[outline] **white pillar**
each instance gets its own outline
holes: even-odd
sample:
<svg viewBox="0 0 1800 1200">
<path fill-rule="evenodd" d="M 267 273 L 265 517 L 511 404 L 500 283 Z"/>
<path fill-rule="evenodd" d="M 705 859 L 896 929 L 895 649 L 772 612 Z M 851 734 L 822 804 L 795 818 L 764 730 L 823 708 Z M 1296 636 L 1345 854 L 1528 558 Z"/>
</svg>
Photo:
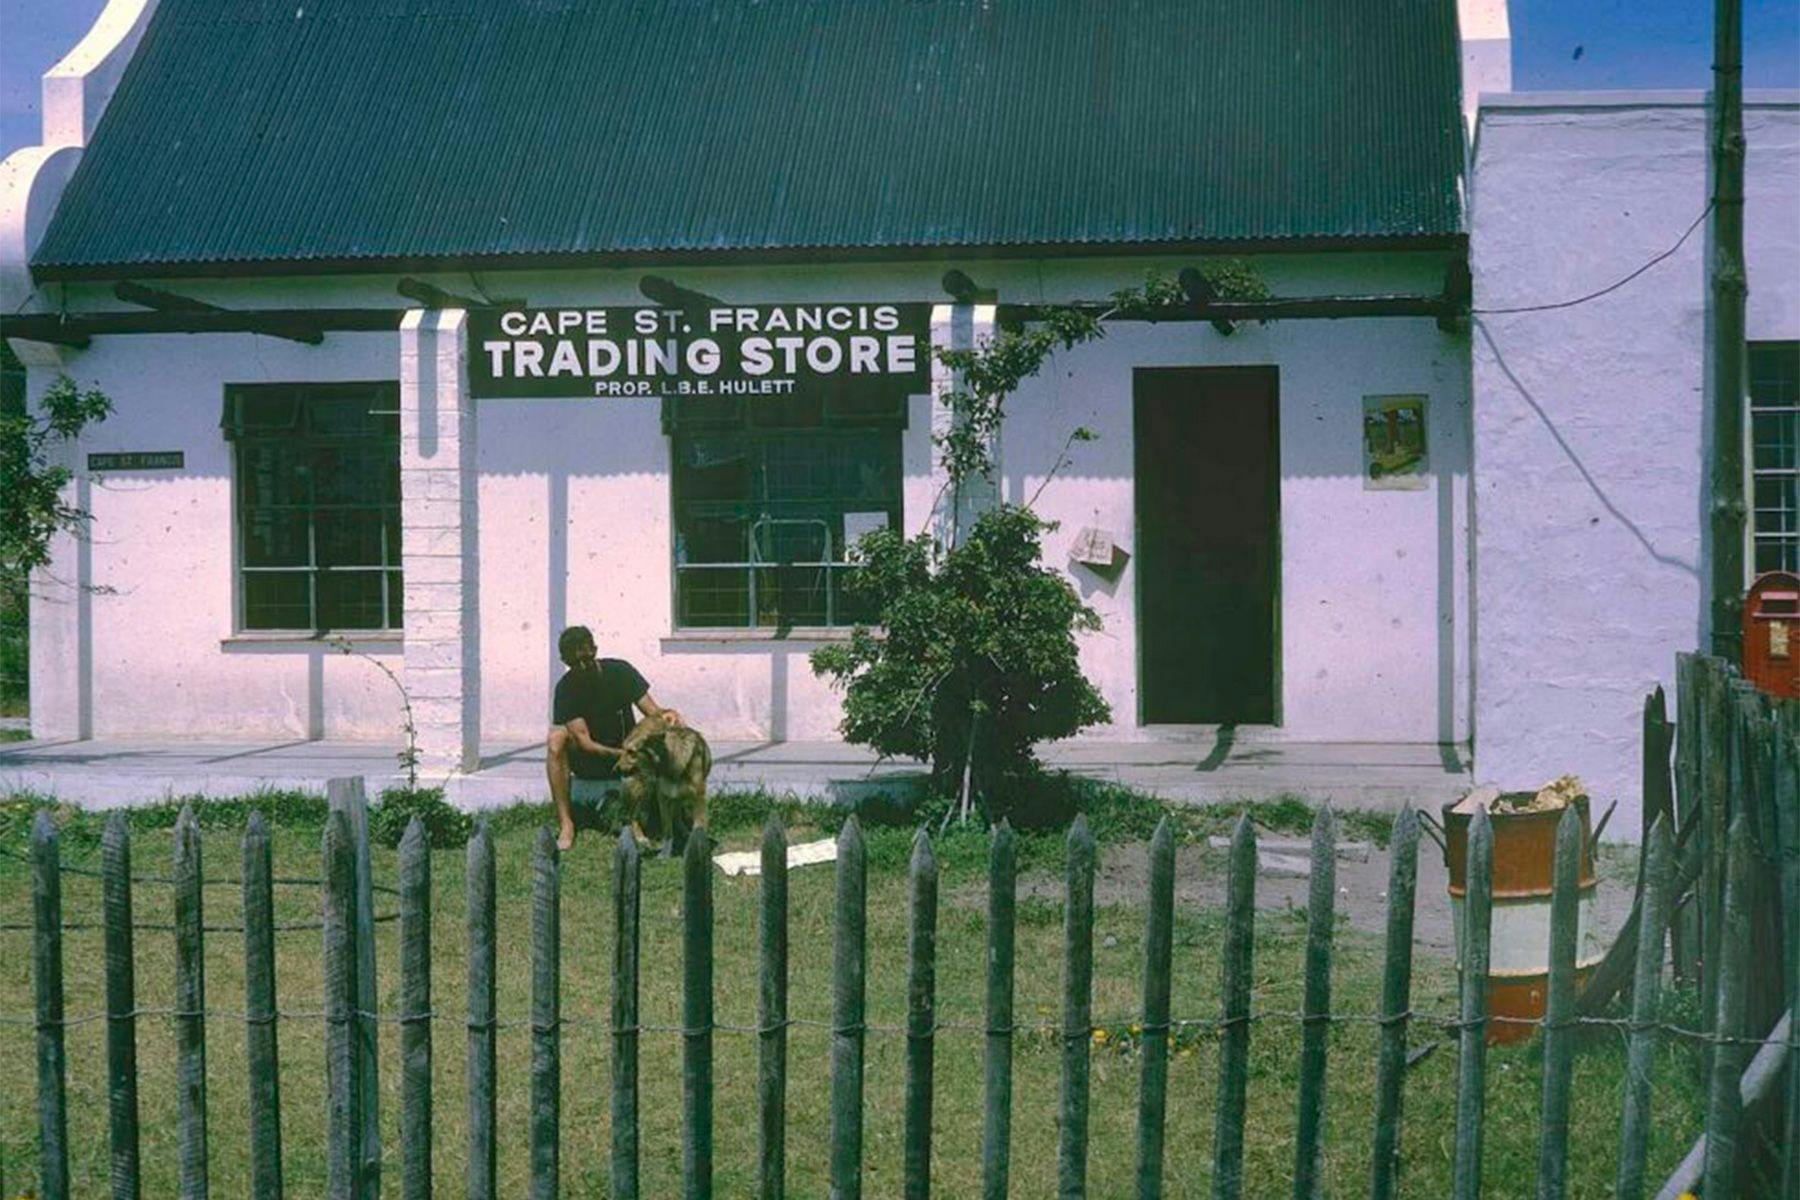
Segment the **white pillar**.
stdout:
<svg viewBox="0 0 1800 1200">
<path fill-rule="evenodd" d="M 40 739 L 88 739 L 94 736 L 92 683 L 93 648 L 91 532 L 85 522 L 75 528 L 56 530 L 48 540 L 48 563 L 32 572 L 28 583 L 29 669 L 29 711 L 31 736 Z M 80 511 L 89 511 L 92 493 L 79 442 L 55 444 L 50 453 L 51 461 L 69 469 L 72 477 L 62 490 L 64 501 Z M 35 406 L 44 389 L 61 371 L 54 347 L 20 343 L 48 357 L 30 359 L 30 403 Z M 47 362 L 53 370 L 38 369 Z"/>
<path fill-rule="evenodd" d="M 410 310 L 401 324 L 401 447 L 402 563 L 404 575 L 404 679 L 413 712 L 421 763 L 428 773 L 478 768 L 480 711 L 476 435 L 476 415 L 468 384 L 464 310 Z"/>
<path fill-rule="evenodd" d="M 979 514 L 996 505 L 1000 499 L 1001 433 L 996 429 L 990 450 L 994 470 L 987 478 L 966 481 L 959 496 L 950 489 L 937 444 L 938 438 L 949 431 L 957 418 L 949 398 L 961 385 L 960 376 L 946 368 L 935 356 L 939 348 L 966 349 L 986 343 L 995 333 L 996 305 L 941 304 L 933 306 L 931 322 L 932 364 L 932 475 L 937 504 L 931 525 L 941 544 L 957 542 Z"/>
</svg>

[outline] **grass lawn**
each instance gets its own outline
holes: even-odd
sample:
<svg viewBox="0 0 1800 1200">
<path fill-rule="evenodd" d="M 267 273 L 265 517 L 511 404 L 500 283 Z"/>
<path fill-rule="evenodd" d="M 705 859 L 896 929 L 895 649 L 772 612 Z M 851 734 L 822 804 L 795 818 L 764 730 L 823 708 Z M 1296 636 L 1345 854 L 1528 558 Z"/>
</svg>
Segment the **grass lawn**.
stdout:
<svg viewBox="0 0 1800 1200">
<path fill-rule="evenodd" d="M 610 839 L 591 832 L 563 864 L 562 1194 L 603 1197 L 607 1187 L 611 845 Z M 526 1193 L 529 1061 L 529 857 L 539 811 L 513 809 L 496 817 L 500 938 L 500 1052 L 501 1195 Z M 464 961 L 463 852 L 433 853 L 434 949 L 436 1185 L 441 1196 L 463 1192 Z M 940 838 L 939 1020 L 979 1028 L 983 1013 L 986 836 L 969 830 Z M 1285 1195 L 1290 1181 L 1299 1025 L 1273 1019 L 1253 1027 L 1246 1170 L 1249 1196 Z M 1324 1180 L 1329 1195 L 1350 1198 L 1367 1192 L 1376 1032 L 1367 1022 L 1332 1027 Z M 1021 1022 L 1054 1023 L 1060 1012 L 1062 910 L 1044 881 L 1061 878 L 1060 838 L 1022 838 L 1016 1011 Z M 934 1154 L 935 1194 L 955 1198 L 979 1194 L 982 1035 L 960 1027 L 938 1035 Z M 869 829 L 869 1022 L 889 1029 L 904 1023 L 908 829 Z M 1485 1192 L 1505 1198 L 1528 1193 L 1536 1161 L 1540 1059 L 1532 1046 L 1490 1052 Z M 284 1155 L 288 1196 L 324 1194 L 323 1025 L 315 1017 L 280 1024 Z M 1570 1196 L 1610 1196 L 1623 1068 L 1622 1041 L 1608 1030 L 1583 1045 L 1576 1060 Z M 1170 1196 L 1206 1195 L 1210 1180 L 1217 1044 L 1211 1035 L 1185 1038 L 1171 1069 L 1166 1174 Z M 1026 1035 L 1015 1056 L 1013 1195 L 1031 1198 L 1055 1193 L 1059 1060 L 1056 1037 Z M 1122 1037 L 1094 1049 L 1089 1194 L 1106 1198 L 1132 1195 L 1139 1063 Z M 1446 1042 L 1411 1069 L 1405 1089 L 1405 1194 L 1435 1198 L 1448 1194 L 1457 1055 Z M 213 1194 L 243 1194 L 248 1170 L 243 1025 L 222 1017 L 208 1023 L 209 1138 Z M 756 1048 L 753 1035 L 716 1034 L 716 1195 L 749 1196 L 754 1184 Z M 828 1034 L 804 1025 L 790 1034 L 789 1175 L 793 1196 L 826 1194 Z M 71 1171 L 76 1196 L 104 1194 L 108 1170 L 103 1021 L 68 1030 Z M 643 1021 L 668 1027 L 680 1024 L 680 864 L 651 859 L 643 869 Z M 829 1019 L 833 868 L 819 865 L 791 873 L 792 1016 Z M 680 1038 L 646 1033 L 641 1053 L 645 1195 L 679 1194 Z M 756 879 L 715 878 L 717 1020 L 739 1026 L 756 1022 Z M 175 1193 L 174 1031 L 166 1017 L 140 1021 L 139 1054 L 145 1196 Z M 0 1024 L 0 1143 L 8 1196 L 36 1185 L 35 1069 L 30 1026 Z M 1113 902 L 1096 910 L 1094 1016 L 1114 1033 L 1127 1032 L 1141 1001 L 1142 905 Z M 903 1038 L 872 1031 L 867 1048 L 866 1193 L 875 1198 L 899 1194 Z M 1173 990 L 1177 1018 L 1217 1015 L 1222 913 L 1178 904 Z M 1698 1132 L 1703 1102 L 1690 1052 L 1671 1046 L 1658 1053 L 1651 1177 L 1668 1172 Z M 1305 913 L 1258 915 L 1255 1008 L 1278 1013 L 1299 1009 Z M 1379 1002 L 1381 939 L 1340 925 L 1332 1005 L 1340 1012 L 1374 1014 Z M 31 801 L 19 798 L 0 810 L 0 923 L 31 920 L 30 884 L 23 853 Z M 276 875 L 317 875 L 322 804 L 274 801 Z M 315 931 L 278 934 L 281 1007 L 299 1012 L 321 1009 L 320 937 Z M 67 1010 L 73 1018 L 102 1008 L 100 933 L 71 930 L 65 944 Z M 206 940 L 207 1006 L 242 1011 L 242 936 L 219 932 Z M 28 1018 L 33 1009 L 28 934 L 0 931 L 0 1016 Z M 172 935 L 140 931 L 136 955 L 140 1006 L 173 1004 Z M 244 805 L 206 809 L 205 869 L 213 877 L 236 877 Z M 383 1025 L 381 1077 L 387 1182 L 398 1183 L 398 1040 L 395 1026 Z M 163 807 L 134 815 L 134 870 L 166 873 L 173 811 Z M 1454 1009 L 1454 973 L 1444 958 L 1422 954 L 1415 967 L 1414 1009 L 1438 1013 Z M 718 833 L 730 849 L 755 845 L 763 806 L 757 799 L 718 798 Z M 1115 805 L 1094 817 L 1102 854 L 1145 837 L 1155 815 Z M 65 812 L 64 862 L 98 866 L 98 818 Z M 377 926 L 382 1008 L 398 1009 L 397 928 Z M 98 920 L 99 880 L 65 874 L 65 921 Z M 277 921 L 317 918 L 315 890 L 277 888 Z M 206 888 L 206 922 L 227 925 L 241 919 L 235 887 Z M 139 922 L 171 919 L 167 887 L 141 884 L 135 894 Z M 1184 842 L 1228 828 L 1226 811 L 1184 813 Z M 1304 809 L 1280 804 L 1257 809 L 1258 819 L 1289 833 L 1306 823 Z M 394 883 L 394 852 L 376 850 L 376 880 Z M 1384 822 L 1366 818 L 1346 833 L 1380 837 Z M 1201 868 L 1223 873 L 1223 855 L 1206 852 Z M 1420 1025 L 1415 1048 L 1443 1036 Z M 795 840 L 829 831 L 797 824 Z"/>
</svg>

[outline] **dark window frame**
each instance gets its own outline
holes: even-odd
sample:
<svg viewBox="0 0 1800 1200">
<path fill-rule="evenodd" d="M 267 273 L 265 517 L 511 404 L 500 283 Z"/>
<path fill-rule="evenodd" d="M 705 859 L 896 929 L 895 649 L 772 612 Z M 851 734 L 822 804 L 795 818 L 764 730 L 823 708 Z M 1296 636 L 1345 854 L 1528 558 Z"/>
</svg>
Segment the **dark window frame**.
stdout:
<svg viewBox="0 0 1800 1200">
<path fill-rule="evenodd" d="M 234 632 L 250 635 L 400 635 L 404 618 L 400 536 L 398 382 L 381 381 L 227 385 L 221 428 L 232 445 Z M 252 578 L 271 579 L 285 575 L 306 579 L 304 603 L 256 597 Z M 321 581 L 373 573 L 379 580 L 379 599 L 335 596 Z M 375 556 L 349 552 L 348 561 L 337 561 L 351 544 L 342 521 L 373 523 Z M 374 478 L 344 470 L 374 447 L 382 467 Z M 307 619 L 303 625 L 269 615 L 303 608 Z M 281 490 L 303 481 L 305 496 L 293 499 Z M 252 547 L 259 530 L 263 546 Z"/>
<path fill-rule="evenodd" d="M 1800 341 L 1751 342 L 1748 347 L 1746 466 L 1750 511 L 1747 527 L 1747 569 L 1751 579 L 1768 570 L 1800 571 Z"/>
<path fill-rule="evenodd" d="M 675 632 L 761 631 L 779 634 L 792 628 L 846 628 L 870 620 L 846 594 L 843 582 L 860 566 L 847 555 L 844 514 L 883 512 L 889 528 L 901 528 L 904 511 L 904 414 L 834 411 L 832 404 L 785 405 L 754 401 L 720 412 L 716 408 L 681 421 L 664 412 L 670 440 L 671 548 L 671 602 Z M 700 472 L 741 463 L 742 477 L 736 490 L 706 481 Z M 796 489 L 788 469 L 808 471 L 823 485 L 813 490 Z M 852 468 L 880 495 L 840 486 Z M 708 611 L 702 581 L 710 577 L 724 583 L 710 594 L 723 600 Z"/>
</svg>

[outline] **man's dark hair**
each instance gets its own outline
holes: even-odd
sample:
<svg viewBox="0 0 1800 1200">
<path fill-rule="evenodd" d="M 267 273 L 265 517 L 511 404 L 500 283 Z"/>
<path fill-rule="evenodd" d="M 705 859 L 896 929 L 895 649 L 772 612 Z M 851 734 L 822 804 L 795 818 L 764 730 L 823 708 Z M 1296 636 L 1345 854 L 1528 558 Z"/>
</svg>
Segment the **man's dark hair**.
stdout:
<svg viewBox="0 0 1800 1200">
<path fill-rule="evenodd" d="M 592 658 L 596 643 L 590 630 L 586 626 L 576 625 L 565 629 L 560 636 L 558 647 L 560 660 L 572 669 L 588 658 Z"/>
</svg>

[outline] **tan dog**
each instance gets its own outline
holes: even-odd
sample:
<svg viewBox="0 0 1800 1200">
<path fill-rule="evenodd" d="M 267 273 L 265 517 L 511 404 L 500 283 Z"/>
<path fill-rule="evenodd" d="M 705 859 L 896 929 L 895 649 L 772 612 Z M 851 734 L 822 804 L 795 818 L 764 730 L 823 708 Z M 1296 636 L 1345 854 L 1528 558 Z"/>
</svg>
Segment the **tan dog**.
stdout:
<svg viewBox="0 0 1800 1200">
<path fill-rule="evenodd" d="M 706 785 L 712 763 L 710 749 L 704 737 L 694 729 L 672 724 L 660 715 L 642 718 L 623 742 L 617 764 L 633 827 L 641 841 L 662 842 L 664 856 L 672 856 L 693 828 L 705 829 L 707 821 Z"/>
</svg>

